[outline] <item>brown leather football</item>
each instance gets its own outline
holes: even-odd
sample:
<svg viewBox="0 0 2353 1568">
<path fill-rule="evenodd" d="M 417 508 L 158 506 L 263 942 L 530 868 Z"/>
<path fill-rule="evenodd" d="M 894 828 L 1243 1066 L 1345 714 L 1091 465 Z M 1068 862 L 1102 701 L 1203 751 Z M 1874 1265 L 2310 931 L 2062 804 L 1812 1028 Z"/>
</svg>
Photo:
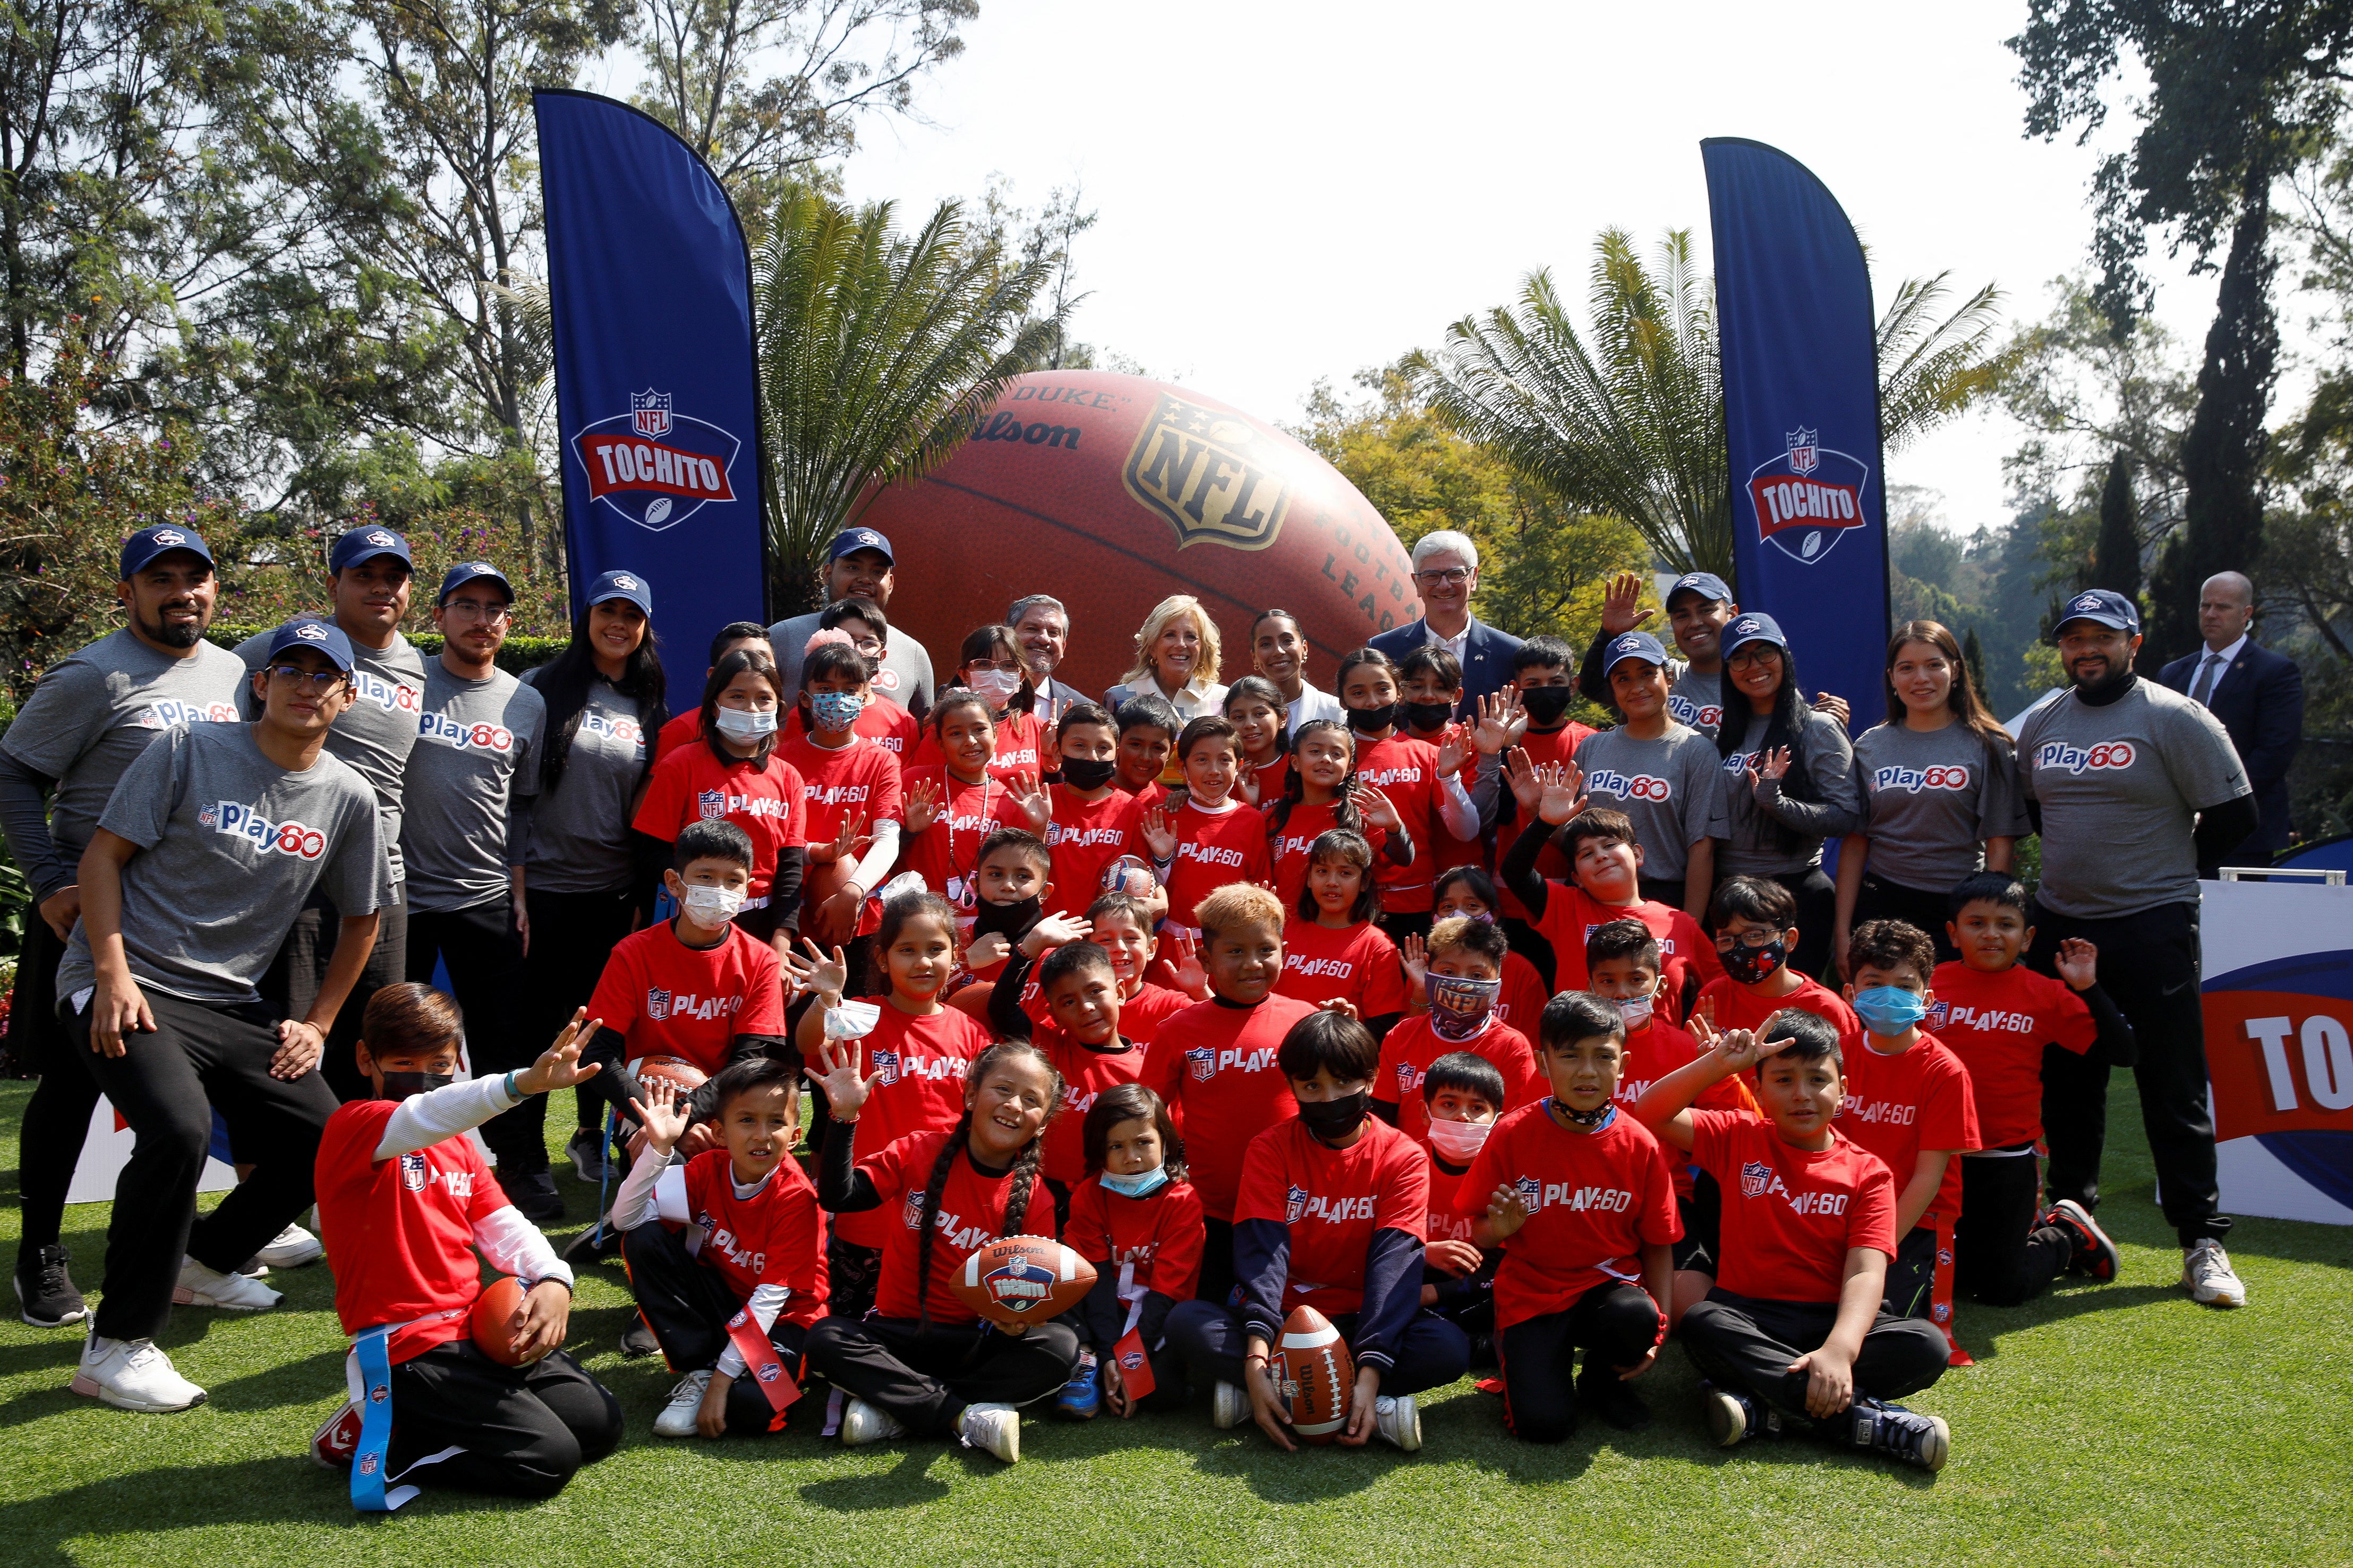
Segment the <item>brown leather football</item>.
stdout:
<svg viewBox="0 0 2353 1568">
<path fill-rule="evenodd" d="M 1293 1432 L 1303 1441 L 1318 1445 L 1333 1443 L 1347 1425 L 1355 1384 L 1353 1359 L 1338 1330 L 1322 1312 L 1303 1304 L 1288 1314 L 1270 1360 L 1270 1371 L 1291 1419 Z"/>
<path fill-rule="evenodd" d="M 955 1295 L 979 1316 L 1006 1327 L 1047 1321 L 1080 1304 L 1097 1279 L 1094 1267 L 1071 1248 L 1048 1237 L 1021 1234 L 989 1242 L 972 1253 L 952 1279 Z M 1047 1196 L 1041 1190 L 1034 1197 L 1040 1201 Z"/>
</svg>

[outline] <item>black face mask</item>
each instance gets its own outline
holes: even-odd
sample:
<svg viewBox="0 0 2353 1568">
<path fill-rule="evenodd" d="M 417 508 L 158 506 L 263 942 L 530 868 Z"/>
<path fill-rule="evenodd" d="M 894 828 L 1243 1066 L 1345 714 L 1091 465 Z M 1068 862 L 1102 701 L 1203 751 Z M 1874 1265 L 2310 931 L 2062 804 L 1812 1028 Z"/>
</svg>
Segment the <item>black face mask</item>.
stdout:
<svg viewBox="0 0 2353 1568">
<path fill-rule="evenodd" d="M 1329 1144 L 1349 1136 L 1356 1131 L 1368 1113 L 1369 1090 L 1361 1089 L 1350 1094 L 1322 1101 L 1298 1101 L 1298 1117 L 1310 1134 L 1320 1142 Z"/>
<path fill-rule="evenodd" d="M 1781 967 L 1788 958 L 1787 945 L 1778 938 L 1761 947 L 1752 947 L 1736 943 L 1728 951 L 1720 951 L 1719 957 L 1729 976 L 1743 984 L 1755 984 L 1762 982 Z"/>
<path fill-rule="evenodd" d="M 1407 723 L 1414 731 L 1428 732 L 1440 730 L 1451 720 L 1453 710 L 1452 704 L 1441 701 L 1435 702 L 1409 701 L 1402 705 Z"/>
<path fill-rule="evenodd" d="M 1563 686 L 1525 689 L 1520 694 L 1522 704 L 1529 715 L 1532 725 L 1549 727 L 1558 723 L 1565 716 L 1575 696 L 1574 689 Z"/>
<path fill-rule="evenodd" d="M 383 1074 L 384 1084 L 380 1098 L 396 1102 L 402 1101 L 416 1095 L 447 1087 L 457 1081 L 454 1074 L 406 1071 L 388 1071 Z"/>
<path fill-rule="evenodd" d="M 1400 704 L 1392 702 L 1376 708 L 1346 710 L 1345 718 L 1351 729 L 1357 733 L 1370 733 L 1392 727 L 1396 722 Z"/>
<path fill-rule="evenodd" d="M 1061 759 L 1060 771 L 1063 782 L 1074 789 L 1091 791 L 1110 784 L 1115 774 L 1117 763 L 1115 759 L 1103 760 L 1081 759 L 1065 756 Z"/>
<path fill-rule="evenodd" d="M 1040 896 L 1032 896 L 1013 903 L 1000 904 L 982 900 L 976 904 L 973 935 L 977 936 L 993 933 L 1002 933 L 1014 938 L 1025 933 L 1040 919 L 1042 901 Z"/>
</svg>

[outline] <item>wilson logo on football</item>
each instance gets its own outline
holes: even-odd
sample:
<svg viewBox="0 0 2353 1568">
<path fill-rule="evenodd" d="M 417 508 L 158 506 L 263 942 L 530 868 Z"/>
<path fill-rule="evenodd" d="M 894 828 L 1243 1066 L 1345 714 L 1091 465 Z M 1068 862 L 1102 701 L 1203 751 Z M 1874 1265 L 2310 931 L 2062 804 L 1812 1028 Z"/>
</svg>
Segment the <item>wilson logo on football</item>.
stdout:
<svg viewBox="0 0 2353 1568">
<path fill-rule="evenodd" d="M 575 451 L 594 503 L 602 502 L 639 526 L 657 532 L 678 525 L 707 504 L 735 501 L 729 475 L 742 444 L 737 437 L 716 425 L 675 412 L 673 394 L 651 389 L 630 394 L 630 410 L 586 424 L 574 437 Z"/>
<path fill-rule="evenodd" d="M 1672 799 L 1672 787 L 1668 780 L 1655 776 L 1640 774 L 1630 775 L 1605 768 L 1596 770 L 1587 775 L 1586 787 L 1590 794 L 1614 795 L 1621 798 L 1662 804 Z"/>
<path fill-rule="evenodd" d="M 1848 454 L 1819 446 L 1816 430 L 1802 428 L 1787 434 L 1786 451 L 1754 468 L 1746 487 L 1761 542 L 1768 542 L 1796 561 L 1810 564 L 1825 557 L 1847 531 L 1868 525 L 1864 497 L 1872 472 L 1864 462 Z"/>
<path fill-rule="evenodd" d="M 198 812 L 199 825 L 230 836 L 243 838 L 263 851 L 285 854 L 313 861 L 322 856 L 326 844 L 323 832 L 294 821 L 273 823 L 263 814 L 240 803 L 223 801 Z"/>
<path fill-rule="evenodd" d="M 2087 748 L 2079 748 L 2063 742 L 2052 741 L 2039 746 L 2034 752 L 2034 766 L 2079 773 L 2086 770 L 2120 769 L 2131 766 L 2136 759 L 2136 749 L 2132 742 L 2122 741 L 2100 742 Z"/>
<path fill-rule="evenodd" d="M 1926 790 L 1962 790 L 1969 787 L 1971 773 L 1965 764 L 1930 766 L 1925 769 L 1897 766 L 1880 767 L 1871 775 L 1873 791 L 1897 791 L 1917 793 Z"/>
</svg>

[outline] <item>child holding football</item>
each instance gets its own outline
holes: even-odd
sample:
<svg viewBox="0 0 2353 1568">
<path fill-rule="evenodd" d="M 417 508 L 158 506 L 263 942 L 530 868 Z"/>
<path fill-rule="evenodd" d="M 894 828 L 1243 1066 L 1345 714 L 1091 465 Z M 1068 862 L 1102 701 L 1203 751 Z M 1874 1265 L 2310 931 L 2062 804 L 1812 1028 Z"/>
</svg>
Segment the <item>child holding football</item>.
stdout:
<svg viewBox="0 0 2353 1568">
<path fill-rule="evenodd" d="M 1141 1409 L 1181 1408 L 1188 1390 L 1184 1363 L 1166 1340 L 1166 1320 L 1175 1306 L 1194 1297 L 1205 1233 L 1199 1198 L 1188 1183 L 1174 1121 L 1164 1100 L 1141 1084 L 1125 1083 L 1104 1089 L 1083 1114 L 1082 1148 L 1088 1175 L 1075 1190 L 1061 1239 L 1097 1268 L 1096 1283 L 1082 1309 L 1095 1366 L 1100 1368 L 1101 1402 L 1124 1419 Z M 1090 1415 L 1084 1402 L 1066 1401 L 1064 1408 Z"/>
<path fill-rule="evenodd" d="M 1319 835 L 1307 855 L 1308 873 L 1285 926 L 1283 974 L 1276 988 L 1281 994 L 1320 1004 L 1345 999 L 1379 1040 L 1407 1009 L 1406 982 L 1396 946 L 1374 921 L 1379 911 L 1379 894 L 1372 868 L 1373 850 L 1363 837 L 1344 828 Z"/>
<path fill-rule="evenodd" d="M 873 1311 L 861 1319 L 835 1314 L 818 1322 L 807 1339 L 808 1360 L 847 1395 L 840 1437 L 852 1447 L 902 1436 L 956 1437 L 1008 1464 L 1019 1459 L 1018 1406 L 1052 1395 L 1066 1384 L 1079 1358 L 1079 1333 L 1062 1318 L 1007 1329 L 983 1323 L 949 1286 L 968 1255 L 1001 1236 L 1036 1233 L 1044 1226 L 1033 1213 L 1044 1132 L 1062 1097 L 1060 1079 L 1042 1053 L 1024 1041 L 994 1044 L 971 1065 L 960 1117 L 951 1129 L 912 1133 L 852 1160 L 853 1138 L 828 1138 L 818 1187 L 821 1203 L 837 1215 L 875 1214 L 890 1219 Z M 880 1075 L 860 1076 L 852 1052 L 828 1040 L 818 1079 L 838 1121 L 855 1127 Z"/>
<path fill-rule="evenodd" d="M 1505 1391 L 1507 1427 L 1525 1441 L 1560 1442 L 1575 1432 L 1581 1402 L 1620 1430 L 1638 1430 L 1649 1425 L 1649 1410 L 1629 1382 L 1649 1369 L 1667 1329 L 1664 1304 L 1672 1296 L 1672 1247 L 1681 1235 L 1671 1171 L 1655 1136 L 1612 1103 L 1623 1064 L 1624 1023 L 1614 1005 L 1589 994 L 1563 992 L 1547 1005 L 1539 1027 L 1550 1097 L 1504 1116 L 1486 1141 L 1458 1189 L 1457 1209 L 1475 1216 L 1474 1239 L 1505 1251 L 1495 1279 L 1495 1322 Z M 1579 1347 L 1587 1352 L 1581 1374 L 1574 1367 Z"/>
<path fill-rule="evenodd" d="M 356 1344 L 344 1363 L 349 1401 L 313 1435 L 311 1455 L 327 1468 L 352 1467 L 354 1504 L 381 1512 L 398 1508 L 424 1486 L 530 1499 L 555 1496 L 580 1468 L 609 1454 L 623 1434 L 618 1401 L 561 1348 L 566 1336 L 574 1276 L 539 1230 L 512 1206 L 466 1132 L 534 1095 L 591 1080 L 600 1069 L 581 1060 L 581 1043 L 597 1026 L 579 1010 L 545 1053 L 524 1070 L 458 1082 L 462 1017 L 450 996 L 412 982 L 379 989 L 367 1004 L 354 1057 L 373 1095 L 343 1104 L 327 1121 L 315 1166 L 321 1235 L 334 1258 L 337 1316 Z M 483 1258 L 523 1286 L 522 1300 L 505 1328 L 516 1365 L 491 1358 L 470 1335 Z"/>
<path fill-rule="evenodd" d="M 1683 1314 L 1678 1333 L 1703 1376 L 1703 1409 L 1711 1435 L 1721 1447 L 1794 1429 L 1933 1470 L 1942 1467 L 1950 1447 L 1947 1424 L 1893 1402 L 1935 1384 L 1947 1365 L 1947 1342 L 1933 1324 L 1884 1312 L 1885 1276 L 1896 1246 L 1894 1181 L 1883 1162 L 1839 1134 L 1833 1124 L 1843 1091 L 1842 1058 L 1837 1028 L 1814 1013 L 1791 1008 L 1771 1015 L 1761 1031 L 1698 1029 L 1709 1053 L 1656 1082 L 1637 1104 L 1637 1117 L 1671 1147 L 1688 1152 L 1723 1191 L 1722 1248 L 1715 1287 Z M 1699 1093 L 1727 1077 L 1750 1072 L 1763 1114 L 1691 1109 Z"/>
<path fill-rule="evenodd" d="M 820 1215 L 813 1185 L 789 1153 L 798 1135 L 797 1074 L 790 1062 L 760 1057 L 733 1064 L 713 1079 L 712 1121 L 723 1143 L 678 1165 L 668 1159 L 687 1129 L 686 1109 L 667 1079 L 648 1079 L 635 1111 L 647 1134 L 648 1155 L 633 1166 L 613 1207 L 630 1289 L 671 1370 L 683 1373 L 653 1426 L 657 1436 L 681 1437 L 780 1430 L 794 1399 L 804 1340 L 827 1301 Z"/>
<path fill-rule="evenodd" d="M 1017 958 L 991 996 L 989 1023 L 999 1038 L 1029 1039 L 1044 1052 L 1064 1081 L 1064 1103 L 1049 1131 L 1040 1167 L 1054 1201 L 1058 1231 L 1069 1210 L 1072 1192 L 1086 1174 L 1082 1130 L 1086 1114 L 1102 1092 L 1138 1079 L 1145 1058 L 1144 1047 L 1124 1035 L 1121 988 L 1107 952 L 1092 942 L 1082 941 L 1053 947 L 1037 965 L 1039 994 L 1048 1019 L 1038 1025 L 1018 1001 L 1028 977 L 1029 959 Z"/>
<path fill-rule="evenodd" d="M 1454 1324 L 1419 1310 L 1430 1181 L 1430 1163 L 1412 1141 L 1367 1112 L 1378 1048 L 1360 1023 L 1338 1012 L 1314 1012 L 1292 1027 L 1279 1047 L 1278 1064 L 1297 1111 L 1252 1140 L 1240 1178 L 1232 1234 L 1234 1269 L 1243 1294 L 1239 1311 L 1205 1299 L 1181 1303 L 1168 1316 L 1168 1333 L 1198 1383 L 1215 1384 L 1213 1420 L 1223 1430 L 1250 1416 L 1280 1448 L 1293 1449 L 1288 1414 L 1268 1367 L 1270 1350 L 1292 1310 L 1310 1305 L 1331 1320 L 1347 1343 L 1356 1373 L 1348 1422 L 1338 1441 L 1359 1447 L 1377 1436 L 1406 1451 L 1419 1449 L 1422 1435 L 1414 1394 L 1455 1381 L 1468 1365 L 1468 1339 Z"/>
</svg>

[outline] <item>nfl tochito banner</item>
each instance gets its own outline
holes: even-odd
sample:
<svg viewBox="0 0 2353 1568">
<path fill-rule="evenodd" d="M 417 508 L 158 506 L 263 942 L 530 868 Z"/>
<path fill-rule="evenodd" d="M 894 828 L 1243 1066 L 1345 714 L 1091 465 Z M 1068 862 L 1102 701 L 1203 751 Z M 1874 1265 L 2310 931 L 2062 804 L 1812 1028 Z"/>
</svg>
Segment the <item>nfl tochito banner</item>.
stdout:
<svg viewBox="0 0 2353 1568">
<path fill-rule="evenodd" d="M 721 626 L 733 620 L 765 621 L 765 571 L 748 250 L 728 195 L 705 165 L 670 131 L 633 108 L 598 95 L 551 89 L 533 94 L 548 246 L 566 542 L 575 616 L 583 586 L 606 571 L 628 570 L 647 579 L 665 650 L 672 711 L 700 705 L 703 678 L 693 667 Z"/>
<path fill-rule="evenodd" d="M 1839 203 L 1809 170 L 1776 149 L 1742 139 L 1708 139 L 1702 143 L 1712 215 L 1715 300 L 1725 399 L 1736 596 L 1741 607 L 1774 616 L 1788 637 L 1804 692 L 1826 690 L 1848 699 L 1858 729 L 1877 721 L 1890 613 L 1874 322 L 1870 282 L 1862 247 Z"/>
</svg>

